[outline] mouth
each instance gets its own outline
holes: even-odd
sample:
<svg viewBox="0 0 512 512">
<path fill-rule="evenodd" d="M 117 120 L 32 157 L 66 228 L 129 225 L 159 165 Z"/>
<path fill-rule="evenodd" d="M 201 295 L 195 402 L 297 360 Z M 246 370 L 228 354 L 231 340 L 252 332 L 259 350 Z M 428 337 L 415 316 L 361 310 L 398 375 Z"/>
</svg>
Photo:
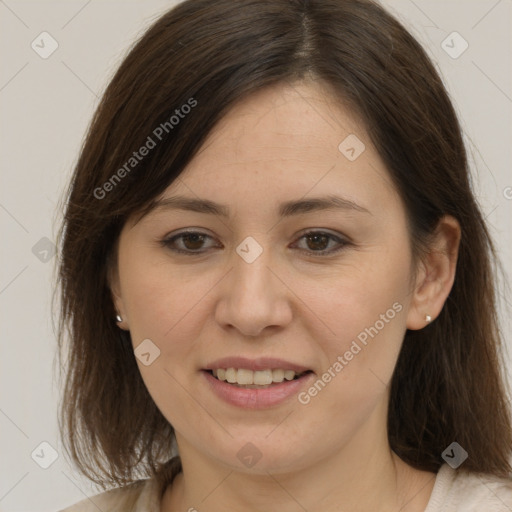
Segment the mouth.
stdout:
<svg viewBox="0 0 512 512">
<path fill-rule="evenodd" d="M 226 384 L 230 384 L 234 387 L 248 389 L 264 389 L 278 385 L 284 382 L 296 381 L 309 374 L 314 373 L 310 370 L 298 372 L 288 369 L 277 368 L 258 370 L 254 371 L 250 369 L 229 367 L 229 368 L 206 369 L 204 371 L 208 373 L 214 378 Z"/>
<path fill-rule="evenodd" d="M 251 358 L 236 356 L 231 356 L 206 363 L 201 371 L 206 386 L 216 398 L 232 406 L 244 409 L 270 409 L 289 403 L 303 389 L 312 384 L 316 377 L 314 371 L 296 362 L 274 357 L 267 357 Z"/>
</svg>

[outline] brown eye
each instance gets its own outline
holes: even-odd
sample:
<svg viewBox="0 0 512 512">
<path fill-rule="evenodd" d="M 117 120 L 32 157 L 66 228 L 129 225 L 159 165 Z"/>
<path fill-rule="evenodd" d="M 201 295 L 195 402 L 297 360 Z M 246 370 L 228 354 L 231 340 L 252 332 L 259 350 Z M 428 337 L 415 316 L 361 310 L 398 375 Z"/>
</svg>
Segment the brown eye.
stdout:
<svg viewBox="0 0 512 512">
<path fill-rule="evenodd" d="M 310 234 L 305 237 L 308 241 L 307 245 L 309 249 L 316 251 L 317 250 L 321 251 L 326 249 L 329 243 L 330 236 L 323 234 Z"/>
<path fill-rule="evenodd" d="M 166 239 L 161 242 L 163 246 L 168 248 L 175 252 L 193 255 L 194 254 L 201 254 L 211 247 L 205 247 L 205 242 L 209 239 L 213 240 L 212 237 L 204 233 L 198 232 L 185 232 Z"/>
<path fill-rule="evenodd" d="M 163 246 L 168 248 L 174 252 L 181 253 L 188 255 L 198 255 L 206 253 L 208 249 L 215 247 L 215 245 L 206 246 L 207 240 L 215 240 L 210 236 L 201 232 L 195 232 L 191 231 L 175 235 L 166 239 L 161 242 Z M 302 251 L 317 256 L 328 256 L 341 250 L 350 243 L 345 240 L 332 234 L 321 231 L 312 231 L 303 235 L 299 240 L 306 240 L 306 247 L 298 247 Z"/>
<path fill-rule="evenodd" d="M 311 231 L 305 234 L 298 240 L 306 240 L 306 247 L 299 247 L 302 251 L 319 256 L 328 256 L 342 250 L 345 246 L 349 245 L 349 242 L 339 237 L 329 233 L 321 231 Z"/>
<path fill-rule="evenodd" d="M 193 250 L 197 250 L 201 248 L 203 244 L 205 239 L 204 235 L 198 234 L 187 234 L 182 236 L 183 245 L 184 245 L 186 249 Z"/>
</svg>

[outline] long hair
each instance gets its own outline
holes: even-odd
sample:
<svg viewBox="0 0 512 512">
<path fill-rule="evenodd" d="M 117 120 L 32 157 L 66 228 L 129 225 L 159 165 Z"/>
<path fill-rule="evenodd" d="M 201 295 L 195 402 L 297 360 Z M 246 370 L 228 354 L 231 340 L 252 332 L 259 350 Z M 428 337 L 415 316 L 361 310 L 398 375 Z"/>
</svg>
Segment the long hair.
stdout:
<svg viewBox="0 0 512 512">
<path fill-rule="evenodd" d="M 407 331 L 391 383 L 388 422 L 389 445 L 408 465 L 435 473 L 443 462 L 440 454 L 455 440 L 470 454 L 459 470 L 506 475 L 511 469 L 512 433 L 496 308 L 495 256 L 493 245 L 471 188 L 466 152 L 457 116 L 441 79 L 422 47 L 395 18 L 372 0 L 236 0 L 186 0 L 160 17 L 131 49 L 107 87 L 90 126 L 69 187 L 60 239 L 61 253 L 59 276 L 61 306 L 59 341 L 62 367 L 67 371 L 59 417 L 67 451 L 83 473 L 100 486 L 127 484 L 142 475 L 153 476 L 176 448 L 173 429 L 156 406 L 143 383 L 127 333 L 118 329 L 107 276 L 121 228 L 129 216 L 144 209 L 180 175 L 220 119 L 239 101 L 262 88 L 312 77 L 327 85 L 335 97 L 359 114 L 404 202 L 410 226 L 410 236 L 417 258 L 441 216 L 450 214 L 460 222 L 462 234 L 454 284 L 441 314 L 433 323 L 420 331 Z M 126 166 L 135 152 L 150 138 L 157 144 L 145 158 Z M 170 119 L 183 104 L 191 106 L 178 121 Z"/>
</svg>

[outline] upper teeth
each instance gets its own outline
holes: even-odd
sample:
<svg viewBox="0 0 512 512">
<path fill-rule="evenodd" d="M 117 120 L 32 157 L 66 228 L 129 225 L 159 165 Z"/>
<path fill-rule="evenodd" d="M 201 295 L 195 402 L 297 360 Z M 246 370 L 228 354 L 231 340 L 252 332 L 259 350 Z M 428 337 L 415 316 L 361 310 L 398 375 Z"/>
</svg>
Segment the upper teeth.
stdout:
<svg viewBox="0 0 512 512">
<path fill-rule="evenodd" d="M 212 370 L 213 375 L 222 381 L 226 381 L 230 383 L 235 383 L 243 385 L 249 385 L 253 384 L 258 385 L 268 385 L 274 382 L 278 383 L 284 380 L 293 380 L 297 374 L 294 370 L 273 369 L 269 369 L 257 371 L 253 371 L 248 369 L 236 369 L 234 368 Z"/>
</svg>

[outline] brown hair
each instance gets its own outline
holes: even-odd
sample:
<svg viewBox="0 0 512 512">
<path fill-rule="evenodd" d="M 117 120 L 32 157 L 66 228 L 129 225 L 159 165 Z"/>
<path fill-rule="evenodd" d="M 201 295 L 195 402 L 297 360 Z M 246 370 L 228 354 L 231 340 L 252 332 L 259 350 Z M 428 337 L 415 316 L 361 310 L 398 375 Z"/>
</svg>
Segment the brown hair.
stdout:
<svg viewBox="0 0 512 512">
<path fill-rule="evenodd" d="M 155 405 L 140 376 L 128 334 L 117 327 L 108 280 L 109 265 L 122 225 L 131 214 L 142 211 L 179 176 L 221 117 L 239 100 L 264 87 L 311 77 L 327 85 L 339 99 L 360 115 L 403 200 L 409 217 L 412 246 L 420 249 L 443 215 L 451 215 L 460 222 L 462 235 L 454 285 L 439 318 L 423 330 L 407 331 L 391 383 L 388 428 L 390 446 L 408 465 L 436 473 L 443 461 L 440 454 L 455 440 L 470 454 L 459 470 L 506 476 L 511 469 L 512 431 L 501 358 L 501 344 L 497 316 L 493 245 L 471 189 L 467 160 L 458 119 L 442 82 L 422 47 L 396 19 L 372 0 L 215 0 L 187 0 L 166 13 L 152 25 L 128 54 L 108 86 L 94 116 L 72 178 L 61 236 L 62 247 L 59 280 L 61 288 L 60 354 L 67 348 L 65 389 L 59 416 L 68 452 L 84 474 L 99 485 L 121 484 L 154 474 L 175 448 L 173 429 Z M 162 125 L 162 140 L 130 170 L 125 166 L 128 160 Z M 169 121 L 182 104 L 196 105 L 176 123 Z"/>
</svg>

